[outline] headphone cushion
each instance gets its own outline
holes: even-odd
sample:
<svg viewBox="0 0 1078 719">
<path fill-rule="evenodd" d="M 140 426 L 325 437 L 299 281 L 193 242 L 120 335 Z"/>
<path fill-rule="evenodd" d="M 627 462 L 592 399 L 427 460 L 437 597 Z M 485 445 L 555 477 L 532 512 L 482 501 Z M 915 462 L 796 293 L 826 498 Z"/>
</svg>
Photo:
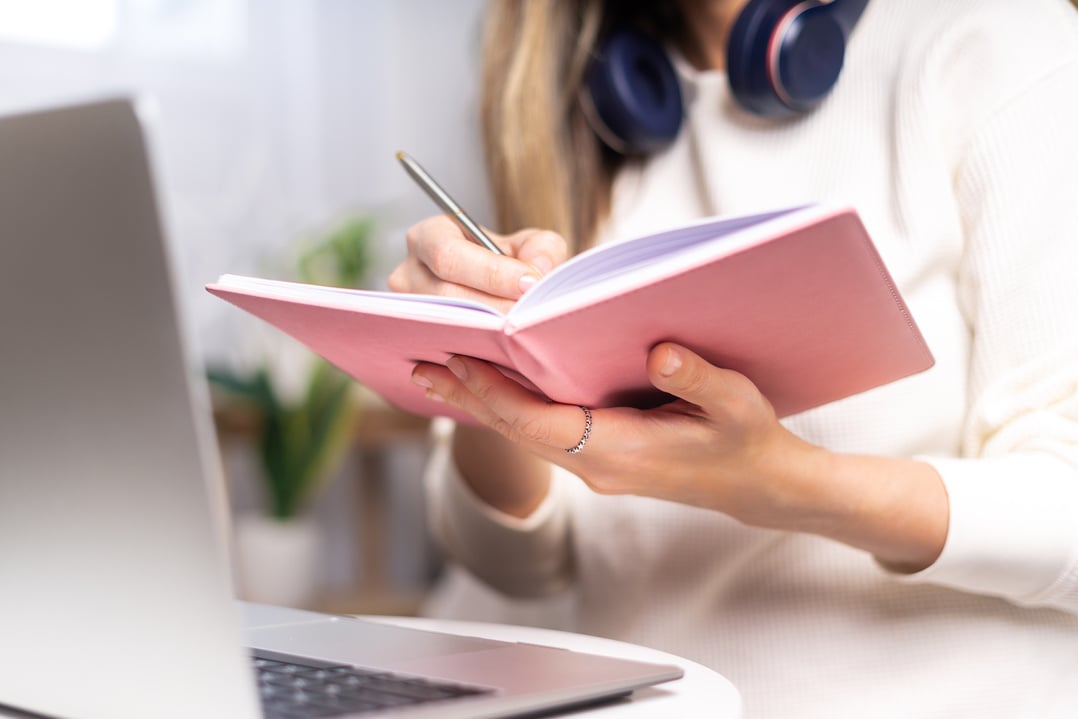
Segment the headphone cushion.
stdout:
<svg viewBox="0 0 1078 719">
<path fill-rule="evenodd" d="M 843 66 L 845 50 L 845 36 L 842 29 L 826 5 L 807 9 L 791 22 L 781 41 L 775 71 L 779 76 L 773 79 L 785 95 L 783 99 L 786 104 L 802 111 L 810 109 L 822 101 L 837 81 Z"/>
<path fill-rule="evenodd" d="M 767 117 L 786 117 L 809 111 L 825 97 L 836 81 L 842 67 L 845 48 L 845 34 L 833 14 L 831 4 L 804 0 L 749 0 L 739 15 L 731 31 L 727 55 L 727 69 L 731 90 L 742 105 L 754 113 Z"/>
<path fill-rule="evenodd" d="M 584 104 L 589 121 L 598 135 L 610 146 L 625 154 L 645 154 L 657 151 L 670 144 L 677 135 L 681 125 L 683 113 L 680 83 L 672 64 L 660 44 L 646 35 L 634 30 L 622 30 L 611 34 L 589 66 L 585 80 L 589 101 Z"/>
</svg>

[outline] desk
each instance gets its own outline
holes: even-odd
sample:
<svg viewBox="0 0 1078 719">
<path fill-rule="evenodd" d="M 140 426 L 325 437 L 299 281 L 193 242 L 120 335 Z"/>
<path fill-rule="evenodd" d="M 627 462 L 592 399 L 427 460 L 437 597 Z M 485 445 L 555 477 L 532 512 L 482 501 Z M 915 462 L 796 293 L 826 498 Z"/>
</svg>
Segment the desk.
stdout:
<svg viewBox="0 0 1078 719">
<path fill-rule="evenodd" d="M 363 615 L 363 619 L 408 627 L 515 642 L 527 642 L 635 660 L 678 665 L 684 669 L 684 678 L 636 691 L 627 698 L 574 711 L 560 713 L 554 716 L 593 719 L 654 719 L 658 717 L 675 717 L 679 719 L 733 719 L 741 715 L 741 701 L 739 693 L 729 681 L 720 674 L 704 666 L 667 653 L 613 640 L 554 630 L 484 623 L 394 616 L 375 616 Z M 38 719 L 38 716 L 0 707 L 0 717 L 14 719 Z"/>
<path fill-rule="evenodd" d="M 480 637 L 504 641 L 525 642 L 642 661 L 677 665 L 685 669 L 682 679 L 635 691 L 629 698 L 568 713 L 563 716 L 609 719 L 653 719 L 657 717 L 727 719 L 741 716 L 741 697 L 735 687 L 722 675 L 704 666 L 664 652 L 613 640 L 554 630 L 464 621 L 392 616 L 363 616 L 364 619 L 420 629 Z"/>
</svg>

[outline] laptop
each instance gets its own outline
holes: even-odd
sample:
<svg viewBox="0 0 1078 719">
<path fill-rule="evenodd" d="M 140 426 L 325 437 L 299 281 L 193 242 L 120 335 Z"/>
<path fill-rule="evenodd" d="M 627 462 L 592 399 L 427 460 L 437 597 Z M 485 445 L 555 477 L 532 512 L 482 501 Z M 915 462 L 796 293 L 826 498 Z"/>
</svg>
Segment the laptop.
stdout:
<svg viewBox="0 0 1078 719">
<path fill-rule="evenodd" d="M 496 717 L 535 713 L 599 701 L 682 676 L 679 667 L 605 658 L 559 649 L 429 632 L 300 610 L 238 602 L 232 593 L 225 549 L 227 509 L 206 388 L 185 336 L 136 102 L 122 97 L 0 118 L 0 713 L 80 719 L 130 717 L 271 718 L 319 716 Z"/>
</svg>

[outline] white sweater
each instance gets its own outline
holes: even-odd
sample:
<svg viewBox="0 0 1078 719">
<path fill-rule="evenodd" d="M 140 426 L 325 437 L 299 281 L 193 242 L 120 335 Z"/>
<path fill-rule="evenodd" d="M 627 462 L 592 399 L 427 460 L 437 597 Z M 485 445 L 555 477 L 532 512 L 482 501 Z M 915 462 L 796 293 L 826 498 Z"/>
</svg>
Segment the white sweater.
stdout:
<svg viewBox="0 0 1078 719">
<path fill-rule="evenodd" d="M 501 592 L 518 596 L 544 596 L 571 585 L 576 601 L 576 630 L 658 647 L 708 665 L 730 678 L 744 693 L 746 717 L 1078 717 L 1078 17 L 1066 0 L 872 0 L 853 36 L 841 82 L 822 107 L 804 119 L 780 123 L 751 117 L 735 108 L 722 74 L 683 70 L 688 122 L 674 147 L 619 175 L 607 241 L 714 214 L 735 214 L 814 201 L 856 205 L 937 359 L 926 373 L 784 420 L 795 433 L 836 451 L 924 458 L 938 468 L 950 497 L 950 528 L 944 552 L 933 566 L 915 576 L 890 575 L 864 553 L 814 536 L 750 529 L 714 512 L 642 498 L 595 496 L 574 476 L 558 469 L 549 499 L 526 521 L 503 516 L 477 501 L 456 473 L 442 444 L 428 472 L 433 527 L 454 558 Z"/>
</svg>

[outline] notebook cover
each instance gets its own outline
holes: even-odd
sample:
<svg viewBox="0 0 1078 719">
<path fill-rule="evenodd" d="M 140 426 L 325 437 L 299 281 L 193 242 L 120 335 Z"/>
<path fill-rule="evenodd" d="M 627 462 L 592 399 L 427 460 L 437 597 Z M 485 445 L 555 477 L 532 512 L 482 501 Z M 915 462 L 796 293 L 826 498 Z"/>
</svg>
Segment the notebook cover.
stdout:
<svg viewBox="0 0 1078 719">
<path fill-rule="evenodd" d="M 905 377 L 931 367 L 933 357 L 857 215 L 849 210 L 814 217 L 779 237 L 765 237 L 730 254 L 667 277 L 593 301 L 573 311 L 525 325 L 491 315 L 469 316 L 465 325 L 337 307 L 326 301 L 305 304 L 273 297 L 271 291 L 234 289 L 214 284 L 206 289 L 287 332 L 401 409 L 425 416 L 446 415 L 469 420 L 444 404 L 428 400 L 409 379 L 416 361 L 443 363 L 452 353 L 473 356 L 498 364 L 510 376 L 560 402 L 600 407 L 621 405 L 652 406 L 667 400 L 646 381 L 645 360 L 649 348 L 666 339 L 686 345 L 718 366 L 739 371 L 752 379 L 783 417 Z"/>
</svg>

